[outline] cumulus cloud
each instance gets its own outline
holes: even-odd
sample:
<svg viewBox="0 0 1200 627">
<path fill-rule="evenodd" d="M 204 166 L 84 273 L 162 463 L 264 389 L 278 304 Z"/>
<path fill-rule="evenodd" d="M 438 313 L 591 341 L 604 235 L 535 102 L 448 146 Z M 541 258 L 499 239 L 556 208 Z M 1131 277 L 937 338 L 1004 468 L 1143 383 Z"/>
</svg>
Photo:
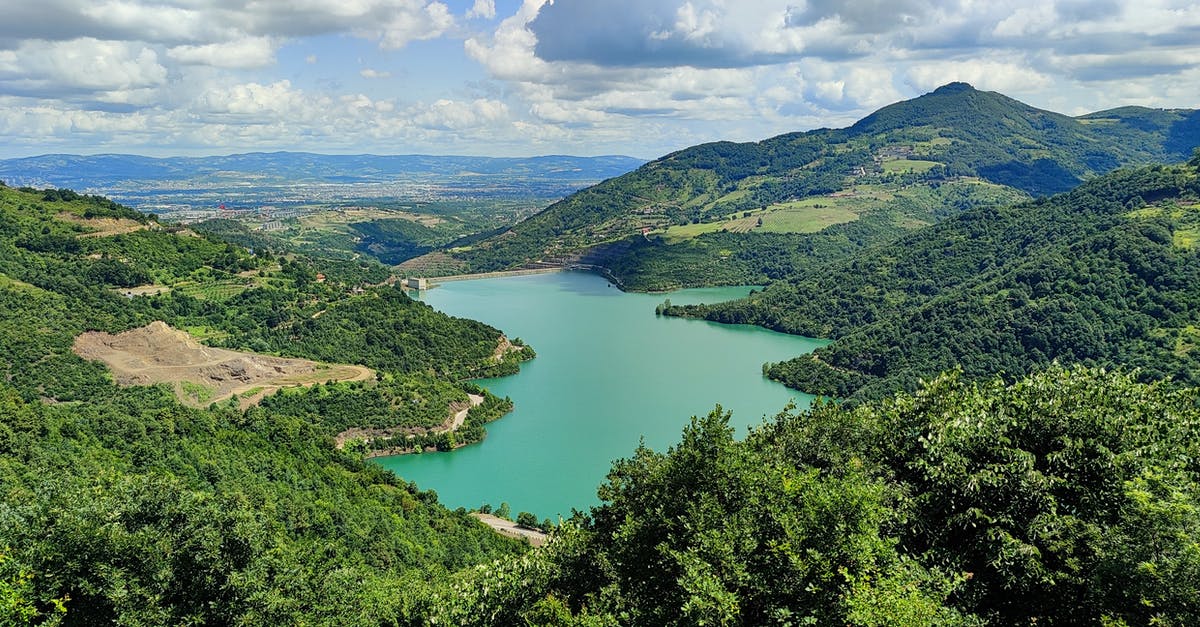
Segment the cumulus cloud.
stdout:
<svg viewBox="0 0 1200 627">
<path fill-rule="evenodd" d="M 764 59 L 764 52 L 746 38 L 776 21 L 782 27 L 782 15 L 777 11 L 762 13 L 747 24 L 745 15 L 756 11 L 762 3 L 755 0 L 744 0 L 748 5 L 728 5 L 716 0 L 613 0 L 601 3 L 578 0 L 559 1 L 542 5 L 526 26 L 536 42 L 535 52 L 539 58 L 548 61 L 584 62 L 602 66 L 631 67 L 664 67 L 682 65 L 725 67 L 761 63 Z M 731 28 L 731 8 L 738 13 L 739 28 Z"/>
<path fill-rule="evenodd" d="M 1064 93 L 1134 79 L 1145 81 L 1161 75 L 1186 76 L 1200 56 L 1200 5 L 1178 0 L 1151 0 L 1136 7 L 1113 0 L 1008 0 L 992 3 L 931 0 L 607 0 L 525 0 L 516 13 L 501 22 L 491 36 L 468 39 L 464 49 L 496 78 L 515 85 L 538 119 L 579 127 L 611 125 L 621 116 L 740 122 L 766 130 L 770 125 L 810 119 L 851 120 L 897 99 L 914 96 L 956 79 L 985 88 L 1041 98 L 1046 105 Z M 742 83 L 726 86 L 728 76 Z"/>
<path fill-rule="evenodd" d="M 441 36 L 453 25 L 454 19 L 445 3 L 435 0 L 301 0 L 297 2 L 274 0 L 255 2 L 195 2 L 191 0 L 40 0 L 36 2 L 22 2 L 5 9 L 5 19 L 0 22 L 0 42 L 33 39 L 67 41 L 88 37 L 110 40 L 137 41 L 170 47 L 203 46 L 263 38 L 275 40 L 335 33 L 352 33 L 375 40 L 390 48 L 400 48 L 410 41 Z"/>
<path fill-rule="evenodd" d="M 491 19 L 496 16 L 496 10 L 494 0 L 475 0 L 474 4 L 465 15 L 469 18 L 478 18 Z"/>
<path fill-rule="evenodd" d="M 384 24 L 379 37 L 382 45 L 386 48 L 394 49 L 401 48 L 413 41 L 433 39 L 442 36 L 454 23 L 454 19 L 446 5 L 440 2 L 431 2 L 418 9 L 419 2 L 411 2 L 410 10 L 395 12 Z"/>
<path fill-rule="evenodd" d="M 183 64 L 204 65 L 220 68 L 241 69 L 250 69 L 266 67 L 275 62 L 274 52 L 275 44 L 270 37 L 252 37 L 236 41 L 199 45 L 182 45 L 167 49 L 167 56 Z"/>
<path fill-rule="evenodd" d="M 461 130 L 480 127 L 507 118 L 508 114 L 507 106 L 502 102 L 485 99 L 476 100 L 472 102 L 461 102 L 442 99 L 414 114 L 411 119 L 419 126 L 430 129 Z"/>
<path fill-rule="evenodd" d="M 167 69 L 160 63 L 155 50 L 136 44 L 83 38 L 67 42 L 25 41 L 15 50 L 0 51 L 0 89 L 8 93 L 48 95 L 65 95 L 92 92 L 108 92 L 153 87 L 163 84 L 167 78 Z"/>
<path fill-rule="evenodd" d="M 1049 76 L 1017 62 L 994 60 L 996 61 L 923 61 L 910 68 L 906 74 L 907 82 L 922 91 L 927 91 L 950 82 L 967 82 L 978 88 L 1009 93 L 1025 92 L 1051 86 L 1054 82 Z"/>
<path fill-rule="evenodd" d="M 495 0 L 459 1 L 452 12 L 447 0 L 259 0 L 252 2 L 177 0 L 38 0 L 7 7 L 0 31 L 0 146 L 22 144 L 44 130 L 48 144 L 87 136 L 88 146 L 105 146 L 106 134 L 155 145 L 330 148 L 374 142 L 381 147 L 445 151 L 529 152 L 536 145 L 563 152 L 623 152 L 651 156 L 697 142 L 718 139 L 750 140 L 804 128 L 847 124 L 885 104 L 958 80 L 1018 97 L 1034 105 L 1072 113 L 1131 103 L 1155 106 L 1194 106 L 1200 84 L 1200 5 L 1193 0 L 995 0 L 524 0 L 508 15 L 498 15 Z M 432 47 L 410 44 L 440 38 L 463 40 L 462 53 L 486 75 L 455 80 L 443 72 L 435 88 L 413 82 L 443 60 L 456 69 L 463 60 L 430 57 Z M 362 79 L 390 78 L 386 66 L 405 80 L 344 81 L 337 62 L 357 56 Z M 347 41 L 373 53 L 332 50 Z"/>
</svg>

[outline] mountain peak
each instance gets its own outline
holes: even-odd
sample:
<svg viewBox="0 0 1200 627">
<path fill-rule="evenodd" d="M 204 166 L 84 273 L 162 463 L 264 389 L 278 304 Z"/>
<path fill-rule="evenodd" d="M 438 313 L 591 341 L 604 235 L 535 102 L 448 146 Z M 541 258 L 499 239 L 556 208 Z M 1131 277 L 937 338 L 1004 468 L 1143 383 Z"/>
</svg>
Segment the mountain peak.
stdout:
<svg viewBox="0 0 1200 627">
<path fill-rule="evenodd" d="M 1031 120 L 1048 116 L 1067 123 L 1071 120 L 1065 116 L 1038 109 L 998 93 L 978 90 L 966 82 L 951 82 L 918 97 L 885 106 L 852 126 L 851 131 L 855 133 L 876 133 L 922 125 L 946 128 L 978 137 L 1010 134 L 1012 130 L 1003 120 L 1015 121 L 1018 125 L 1029 125 Z"/>
<path fill-rule="evenodd" d="M 940 94 L 947 95 L 977 91 L 973 86 L 965 82 L 951 82 L 939 87 L 932 92 L 934 94 Z"/>
</svg>

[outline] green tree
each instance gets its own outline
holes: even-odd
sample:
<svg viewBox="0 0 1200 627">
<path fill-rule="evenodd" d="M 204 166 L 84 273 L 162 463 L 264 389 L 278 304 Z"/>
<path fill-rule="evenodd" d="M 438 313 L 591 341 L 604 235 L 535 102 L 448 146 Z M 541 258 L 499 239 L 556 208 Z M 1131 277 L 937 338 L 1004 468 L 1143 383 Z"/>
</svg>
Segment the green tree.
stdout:
<svg viewBox="0 0 1200 627">
<path fill-rule="evenodd" d="M 728 414 L 719 407 L 705 417 L 693 418 L 680 443 L 663 455 L 641 446 L 632 458 L 616 462 L 599 492 L 605 504 L 593 509 L 589 540 L 580 559 L 564 562 L 563 571 L 576 574 L 561 585 L 582 587 L 586 605 L 624 612 L 637 624 L 721 624 L 846 623 L 855 581 L 882 577 L 912 591 L 912 602 L 932 606 L 938 619 L 953 622 L 953 612 L 942 609 L 942 596 L 954 585 L 941 585 L 946 579 L 900 559 L 884 530 L 892 494 L 886 485 L 854 471 L 836 476 L 792 465 L 771 451 L 752 448 L 733 440 Z M 599 565 L 590 570 L 582 562 Z"/>
<path fill-rule="evenodd" d="M 523 511 L 517 514 L 516 523 L 518 526 L 532 529 L 536 529 L 541 528 L 536 516 L 532 513 Z"/>
<path fill-rule="evenodd" d="M 31 571 L 15 562 L 8 549 L 0 550 L 0 625 L 36 625 L 49 626 L 61 624 L 66 612 L 66 597 L 51 599 L 45 611 L 39 610 L 35 587 L 33 583 L 34 575 Z"/>
</svg>

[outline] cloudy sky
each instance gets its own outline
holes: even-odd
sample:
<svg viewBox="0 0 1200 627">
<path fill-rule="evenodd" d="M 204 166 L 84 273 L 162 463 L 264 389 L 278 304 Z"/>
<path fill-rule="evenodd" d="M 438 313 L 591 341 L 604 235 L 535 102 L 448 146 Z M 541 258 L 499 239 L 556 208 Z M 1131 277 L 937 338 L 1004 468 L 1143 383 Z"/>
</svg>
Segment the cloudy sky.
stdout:
<svg viewBox="0 0 1200 627">
<path fill-rule="evenodd" d="M 696 143 L 718 139 L 751 140 L 795 130 L 845 125 L 885 104 L 918 95 L 955 79 L 1073 115 L 1125 104 L 1194 108 L 1200 106 L 1200 4 L 1194 0 L 308 0 L 0 0 L 0 158 L 51 153 L 223 154 L 258 150 L 505 155 L 566 154 L 625 154 L 649 158 Z"/>
</svg>

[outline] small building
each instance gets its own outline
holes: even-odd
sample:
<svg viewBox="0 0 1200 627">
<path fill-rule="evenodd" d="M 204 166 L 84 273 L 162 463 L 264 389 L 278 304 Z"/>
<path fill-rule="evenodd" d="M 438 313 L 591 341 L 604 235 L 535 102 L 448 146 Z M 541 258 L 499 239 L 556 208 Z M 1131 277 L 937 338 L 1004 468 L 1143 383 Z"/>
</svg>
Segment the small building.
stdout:
<svg viewBox="0 0 1200 627">
<path fill-rule="evenodd" d="M 425 290 L 429 288 L 428 279 L 422 278 L 411 277 L 406 279 L 405 285 L 410 289 Z"/>
</svg>

